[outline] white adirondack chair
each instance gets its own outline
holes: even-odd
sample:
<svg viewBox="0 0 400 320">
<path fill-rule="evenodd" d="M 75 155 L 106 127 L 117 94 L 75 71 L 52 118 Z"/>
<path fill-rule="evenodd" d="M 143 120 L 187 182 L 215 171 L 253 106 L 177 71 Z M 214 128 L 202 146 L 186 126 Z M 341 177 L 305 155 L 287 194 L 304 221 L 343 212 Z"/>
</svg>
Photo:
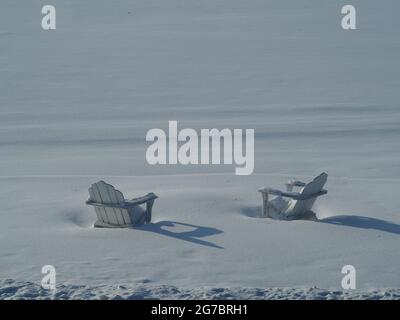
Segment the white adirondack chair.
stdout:
<svg viewBox="0 0 400 320">
<path fill-rule="evenodd" d="M 97 216 L 97 220 L 94 225 L 96 227 L 127 227 L 139 225 L 145 223 L 150 223 L 153 203 L 157 197 L 154 193 L 150 193 L 144 196 L 130 200 L 125 200 L 123 194 L 119 191 L 115 189 L 112 185 L 108 184 L 103 181 L 99 181 L 99 182 L 92 184 L 89 189 L 89 200 L 85 203 L 94 207 Z M 137 206 L 146 203 L 146 209 L 145 211 Z"/>
<path fill-rule="evenodd" d="M 294 180 L 290 181 L 286 184 L 286 192 L 271 188 L 267 188 L 265 187 L 258 190 L 262 194 L 263 202 L 263 216 L 278 219 L 284 219 L 288 220 L 305 218 L 306 217 L 313 214 L 311 209 L 318 196 L 328 193 L 323 188 L 327 180 L 328 174 L 323 173 L 307 184 L 303 182 Z M 300 192 L 293 192 L 293 187 L 301 187 Z M 273 195 L 278 196 L 269 201 L 269 195 Z M 284 199 L 289 197 L 289 200 Z"/>
</svg>

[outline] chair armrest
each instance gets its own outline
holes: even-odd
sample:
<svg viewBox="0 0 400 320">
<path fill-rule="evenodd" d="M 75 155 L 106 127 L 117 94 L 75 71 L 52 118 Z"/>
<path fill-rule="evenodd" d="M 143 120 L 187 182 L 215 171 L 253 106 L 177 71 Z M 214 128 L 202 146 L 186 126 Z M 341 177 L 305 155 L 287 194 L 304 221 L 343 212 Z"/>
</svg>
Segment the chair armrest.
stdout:
<svg viewBox="0 0 400 320">
<path fill-rule="evenodd" d="M 304 195 L 297 192 L 284 192 L 276 189 L 270 188 L 263 188 L 258 190 L 259 192 L 266 193 L 278 196 L 291 198 L 297 200 L 305 200 L 317 197 L 328 193 L 328 191 L 326 190 L 322 190 L 319 192 L 314 194 Z"/>
<path fill-rule="evenodd" d="M 108 207 L 125 209 L 128 208 L 148 202 L 154 200 L 159 197 L 157 197 L 154 193 L 150 193 L 146 195 L 145 196 L 133 199 L 129 201 L 124 200 L 124 203 L 116 203 L 118 204 L 110 203 L 97 203 L 90 200 L 86 201 L 87 206 L 88 205 L 100 207 Z"/>
<path fill-rule="evenodd" d="M 295 199 L 299 198 L 300 196 L 301 195 L 297 192 L 285 192 L 277 189 L 269 188 L 262 188 L 258 190 L 258 191 L 262 193 L 265 193 L 273 195 L 285 197 L 289 197 Z"/>
<path fill-rule="evenodd" d="M 298 180 L 291 180 L 287 182 L 286 185 L 287 186 L 303 187 L 307 184 L 303 182 Z"/>
<path fill-rule="evenodd" d="M 121 208 L 123 209 L 128 207 L 130 207 L 126 205 L 126 202 L 117 204 L 109 203 L 97 203 L 90 200 L 86 201 L 86 204 L 97 207 L 106 207 L 117 208 Z"/>
<path fill-rule="evenodd" d="M 158 198 L 154 193 L 150 193 L 146 195 L 145 196 L 132 199 L 128 201 L 126 201 L 126 204 L 128 204 L 128 206 L 133 206 L 141 204 L 154 200 Z"/>
</svg>

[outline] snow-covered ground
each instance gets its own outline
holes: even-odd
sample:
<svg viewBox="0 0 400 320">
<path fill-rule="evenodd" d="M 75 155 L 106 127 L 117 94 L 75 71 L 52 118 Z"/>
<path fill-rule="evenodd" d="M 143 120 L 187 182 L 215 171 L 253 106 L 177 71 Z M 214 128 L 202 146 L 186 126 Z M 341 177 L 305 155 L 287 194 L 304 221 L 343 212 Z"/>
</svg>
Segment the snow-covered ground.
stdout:
<svg viewBox="0 0 400 320">
<path fill-rule="evenodd" d="M 7 279 L 0 282 L 0 299 L 42 299 L 49 300 L 53 299 L 60 300 L 68 299 L 115 300 L 136 300 L 153 299 L 184 300 L 194 299 L 233 300 L 241 299 L 262 300 L 361 300 L 369 299 L 376 300 L 389 300 L 400 299 L 400 289 L 373 289 L 365 291 L 361 290 L 327 290 L 314 287 L 308 288 L 258 288 L 236 287 L 225 288 L 215 287 L 196 287 L 186 288 L 164 285 L 157 286 L 144 284 L 130 285 L 100 285 L 96 286 L 78 285 L 59 285 L 55 291 L 44 290 L 40 285 L 30 282 L 19 282 Z"/>
<path fill-rule="evenodd" d="M 40 27 L 42 1 L 22 1 L 2 0 L 0 4 L 0 213 L 0 298 L 32 298 L 49 296 L 40 287 L 42 265 L 55 265 L 57 273 L 58 298 L 285 298 L 399 298 L 400 278 L 400 198 L 398 194 L 400 179 L 400 50 L 398 1 L 351 1 L 357 8 L 358 31 L 343 31 L 340 26 L 342 1 L 191 0 L 107 1 L 51 1 L 57 10 L 57 30 L 45 32 Z M 151 128 L 167 128 L 169 120 L 177 120 L 180 128 L 255 128 L 255 170 L 252 176 L 234 176 L 234 166 L 150 166 L 145 161 L 146 133 Z M 154 191 L 159 197 L 153 209 L 153 224 L 135 229 L 96 229 L 92 227 L 95 218 L 94 209 L 85 205 L 89 184 L 101 179 L 113 184 L 129 198 Z M 283 187 L 288 177 L 309 180 L 322 171 L 328 172 L 327 195 L 318 200 L 315 207 L 319 221 L 279 221 L 258 218 L 262 200 L 256 189 L 263 186 Z M 359 292 L 341 292 L 342 265 L 355 265 Z"/>
</svg>

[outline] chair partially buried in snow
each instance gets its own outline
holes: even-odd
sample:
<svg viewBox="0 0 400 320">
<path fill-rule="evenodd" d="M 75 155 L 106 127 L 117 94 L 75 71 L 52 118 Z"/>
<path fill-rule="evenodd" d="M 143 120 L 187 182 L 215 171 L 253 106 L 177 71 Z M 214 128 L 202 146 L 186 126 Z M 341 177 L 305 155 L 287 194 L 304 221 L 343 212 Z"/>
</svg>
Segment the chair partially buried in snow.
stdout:
<svg viewBox="0 0 400 320">
<path fill-rule="evenodd" d="M 323 188 L 327 180 L 328 174 L 323 173 L 310 182 L 306 183 L 295 180 L 289 181 L 286 185 L 286 192 L 271 188 L 262 188 L 258 190 L 262 194 L 263 202 L 263 216 L 278 219 L 284 219 L 289 220 L 307 218 L 315 218 L 314 214 L 311 210 L 313 205 L 318 197 L 327 193 Z M 294 187 L 300 187 L 301 189 L 297 192 L 292 191 Z M 270 195 L 277 196 L 273 199 L 269 199 Z"/>
<path fill-rule="evenodd" d="M 154 193 L 150 193 L 144 196 L 130 200 L 125 200 L 123 194 L 119 191 L 115 189 L 112 185 L 108 184 L 103 181 L 99 181 L 99 182 L 92 184 L 89 190 L 89 200 L 85 203 L 94 207 L 97 216 L 97 220 L 95 223 L 94 227 L 127 227 L 139 225 L 146 223 L 150 223 L 153 203 L 157 197 Z M 139 206 L 143 204 L 147 204 L 145 210 Z"/>
</svg>

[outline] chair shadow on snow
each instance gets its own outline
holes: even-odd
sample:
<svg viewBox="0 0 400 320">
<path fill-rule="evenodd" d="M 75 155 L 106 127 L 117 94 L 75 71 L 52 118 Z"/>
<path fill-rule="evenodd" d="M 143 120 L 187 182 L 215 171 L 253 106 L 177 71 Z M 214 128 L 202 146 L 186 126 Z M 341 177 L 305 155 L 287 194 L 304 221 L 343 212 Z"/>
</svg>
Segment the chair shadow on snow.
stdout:
<svg viewBox="0 0 400 320">
<path fill-rule="evenodd" d="M 318 222 L 338 225 L 364 229 L 368 229 L 382 231 L 395 234 L 400 234 L 400 225 L 398 224 L 383 220 L 369 217 L 352 215 L 341 215 L 339 216 L 334 216 L 318 220 Z"/>
<path fill-rule="evenodd" d="M 181 240 L 186 241 L 205 246 L 214 247 L 212 248 L 224 249 L 220 246 L 208 241 L 200 239 L 201 238 L 223 233 L 223 231 L 215 228 L 195 225 L 180 222 L 170 221 L 160 221 L 158 222 L 153 222 L 149 224 L 135 227 L 135 229 L 144 231 L 157 233 L 166 236 Z M 171 231 L 164 228 L 172 228 L 181 227 L 187 227 L 191 229 L 187 231 Z"/>
<path fill-rule="evenodd" d="M 337 216 L 333 216 L 321 219 L 310 219 L 306 218 L 300 220 L 305 220 L 342 226 L 364 229 L 368 229 L 386 232 L 400 235 L 400 224 L 395 223 L 380 219 L 362 216 L 352 215 L 339 215 Z M 244 215 L 251 218 L 263 218 L 261 214 L 262 210 L 261 206 L 254 206 L 252 207 L 242 207 L 240 211 Z"/>
<path fill-rule="evenodd" d="M 240 208 L 240 212 L 244 215 L 251 218 L 268 218 L 262 216 L 262 207 L 260 206 L 245 206 Z M 304 215 L 301 219 L 293 219 L 295 220 L 299 220 L 314 221 L 318 220 L 314 211 L 309 211 L 308 213 Z M 279 219 L 273 218 L 273 220 L 286 221 L 292 221 L 289 219 Z"/>
<path fill-rule="evenodd" d="M 260 206 L 245 206 L 240 208 L 240 212 L 244 215 L 251 218 L 262 218 L 262 213 L 261 215 L 262 209 L 262 207 Z"/>
</svg>

